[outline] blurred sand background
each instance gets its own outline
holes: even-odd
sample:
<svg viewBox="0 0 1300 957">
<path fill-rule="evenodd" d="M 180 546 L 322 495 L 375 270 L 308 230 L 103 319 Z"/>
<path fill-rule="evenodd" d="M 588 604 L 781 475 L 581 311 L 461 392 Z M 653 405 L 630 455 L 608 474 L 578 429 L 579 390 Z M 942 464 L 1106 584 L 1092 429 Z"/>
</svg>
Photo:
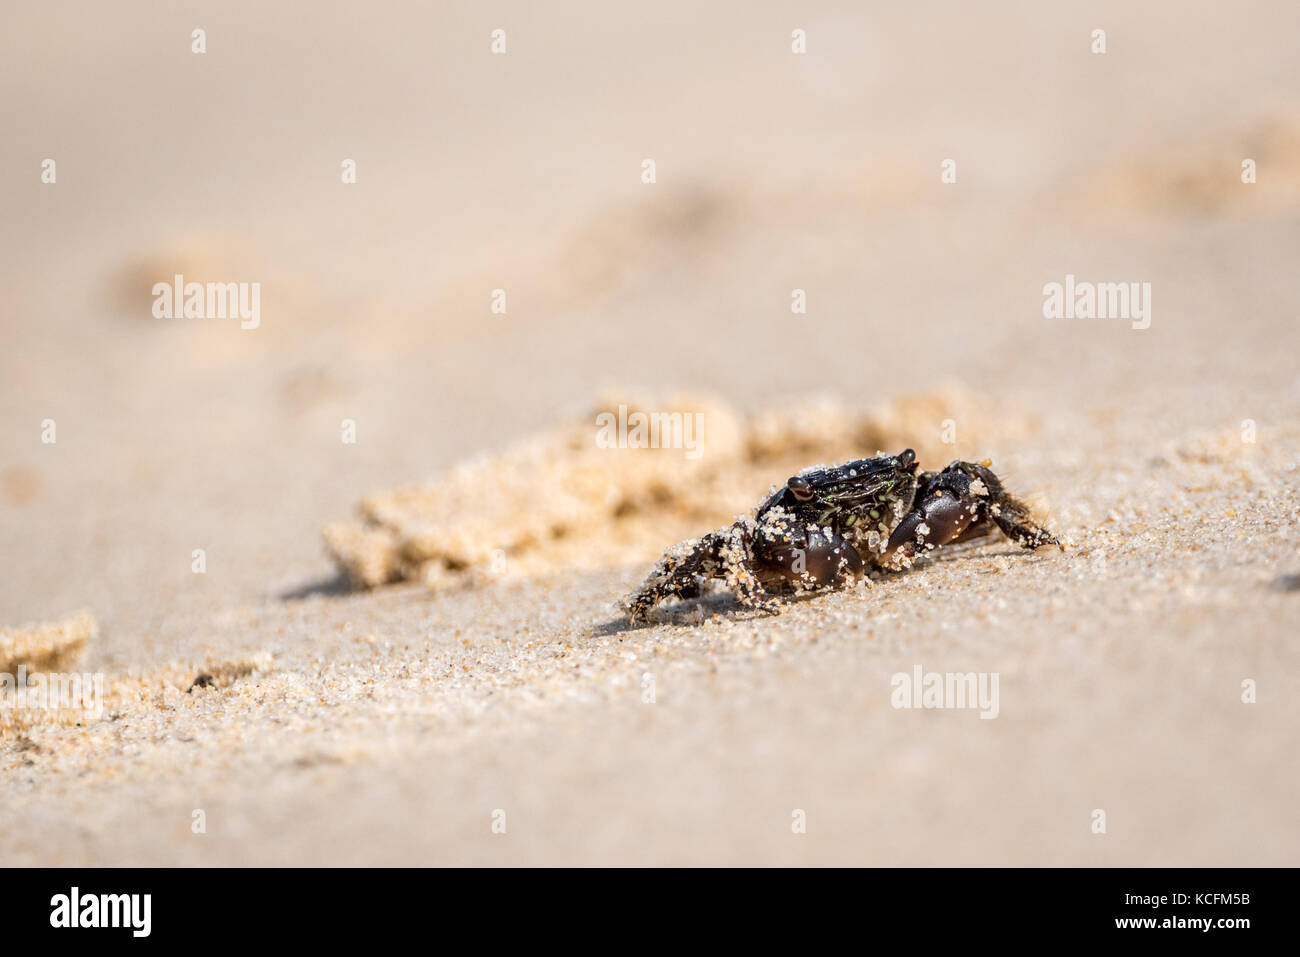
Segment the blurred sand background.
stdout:
<svg viewBox="0 0 1300 957">
<path fill-rule="evenodd" d="M 0 629 L 92 612 L 100 625 L 77 668 L 115 675 L 122 691 L 107 719 L 81 727 L 37 724 L 0 733 L 0 864 L 1295 864 L 1300 856 L 1296 639 L 1299 418 L 1300 6 L 1279 3 L 677 4 L 621 9 L 598 3 L 7 4 L 0 14 L 0 239 L 6 289 L 0 325 Z M 1042 514 L 1070 548 L 1027 555 L 1001 540 L 946 554 L 867 589 L 797 603 L 779 618 L 753 618 L 720 600 L 626 631 L 615 604 L 681 534 L 680 523 L 500 581 L 435 592 L 418 583 L 349 591 L 321 546 L 321 530 L 371 492 L 435 479 L 456 464 L 585 416 L 608 390 L 709 394 L 741 416 L 794 407 L 816 393 L 863 412 L 921 396 L 915 448 L 932 449 L 947 417 Z M 150 286 L 178 272 L 193 280 L 261 282 L 262 324 L 152 319 Z M 1001 716 L 892 710 L 889 679 L 913 668 L 1001 674 Z M 1152 283 L 1152 324 L 1042 318 L 1042 286 L 1064 278 Z M 734 514 L 788 473 L 757 474 Z M 227 680 L 186 693 L 196 674 L 214 668 Z M 488 311 L 493 288 L 508 290 L 507 315 Z M 793 288 L 807 289 L 808 315 L 790 314 Z M 489 54 L 494 28 L 507 30 L 508 54 Z M 808 54 L 791 54 L 792 29 L 807 30 Z M 42 159 L 57 160 L 57 184 L 40 183 Z M 1239 182 L 1245 157 L 1258 161 L 1258 183 Z M 1108 834 L 1089 833 L 1095 808 L 1107 810 Z M 357 184 L 340 184 L 343 159 L 357 160 Z M 339 441 L 343 418 L 357 421 L 357 444 Z M 1240 703 L 1245 678 L 1258 681 L 1258 703 Z M 207 551 L 207 574 L 190 573 L 194 548 Z M 957 161 L 957 184 L 939 182 L 945 158 Z M 41 444 L 42 420 L 56 420 L 57 444 Z M 189 51 L 196 27 L 207 30 L 207 54 Z M 807 834 L 791 834 L 792 810 L 807 812 Z M 657 184 L 640 182 L 644 158 L 656 160 Z M 1100 26 L 1109 52 L 1088 50 Z"/>
</svg>

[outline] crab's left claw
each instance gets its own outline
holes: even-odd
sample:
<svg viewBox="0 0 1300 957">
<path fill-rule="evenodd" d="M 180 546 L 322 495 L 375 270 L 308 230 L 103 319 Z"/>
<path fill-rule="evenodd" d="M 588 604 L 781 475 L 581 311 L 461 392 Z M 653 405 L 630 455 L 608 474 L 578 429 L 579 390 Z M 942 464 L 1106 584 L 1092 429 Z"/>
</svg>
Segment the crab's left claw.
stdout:
<svg viewBox="0 0 1300 957">
<path fill-rule="evenodd" d="M 976 507 L 959 499 L 949 489 L 939 489 L 918 505 L 901 521 L 889 538 L 881 560 L 888 563 L 900 548 L 906 558 L 911 558 L 917 551 L 949 544 L 963 534 L 976 520 Z"/>
<path fill-rule="evenodd" d="M 912 511 L 898 524 L 887 543 L 882 559 L 887 564 L 898 552 L 908 560 L 920 550 L 938 547 L 981 534 L 991 521 L 1010 539 L 1023 547 L 1034 549 L 1046 545 L 1062 547 L 1056 537 L 1033 520 L 1027 507 L 1004 489 L 1000 479 L 990 469 L 987 462 L 977 463 L 955 461 L 941 472 L 930 475 L 919 492 Z"/>
</svg>

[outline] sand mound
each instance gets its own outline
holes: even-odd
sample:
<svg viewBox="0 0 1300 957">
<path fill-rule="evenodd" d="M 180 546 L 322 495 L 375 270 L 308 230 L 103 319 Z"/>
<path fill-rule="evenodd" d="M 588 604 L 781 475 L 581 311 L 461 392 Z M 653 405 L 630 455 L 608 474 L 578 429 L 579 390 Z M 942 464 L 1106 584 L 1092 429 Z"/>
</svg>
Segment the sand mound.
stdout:
<svg viewBox="0 0 1300 957">
<path fill-rule="evenodd" d="M 97 623 L 91 614 L 83 612 L 77 615 L 56 623 L 47 623 L 27 626 L 19 629 L 0 629 L 0 673 L 16 674 L 21 666 L 29 672 L 60 670 L 69 666 L 79 659 L 89 641 L 93 640 L 97 630 Z"/>
<path fill-rule="evenodd" d="M 18 739 L 21 749 L 40 749 L 30 736 L 39 728 L 81 726 L 130 714 L 182 706 L 185 692 L 205 688 L 224 689 L 273 666 L 273 656 L 265 652 L 210 661 L 201 666 L 163 665 L 143 674 L 107 675 L 100 673 L 68 674 L 99 630 L 93 615 L 85 612 L 57 623 L 0 630 L 0 704 L 0 741 Z"/>
<path fill-rule="evenodd" d="M 1300 120 L 1292 117 L 1267 120 L 1230 138 L 1196 143 L 1169 144 L 1134 158 L 1127 157 L 1103 169 L 1088 174 L 1082 183 L 1073 185 L 1066 205 L 1082 219 L 1200 215 L 1232 216 L 1246 219 L 1284 215 L 1300 206 Z M 1242 183 L 1243 162 L 1250 158 L 1256 165 L 1256 183 Z"/>
</svg>

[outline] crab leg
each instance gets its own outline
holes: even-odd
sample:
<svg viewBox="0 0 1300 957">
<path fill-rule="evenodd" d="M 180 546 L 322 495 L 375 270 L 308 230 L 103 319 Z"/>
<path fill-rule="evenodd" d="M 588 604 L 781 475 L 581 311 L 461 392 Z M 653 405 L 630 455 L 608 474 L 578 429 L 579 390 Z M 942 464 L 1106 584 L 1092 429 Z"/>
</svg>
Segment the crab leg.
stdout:
<svg viewBox="0 0 1300 957">
<path fill-rule="evenodd" d="M 689 598 L 696 597 L 699 591 L 698 576 L 711 576 L 717 564 L 722 562 L 722 551 L 729 529 L 707 535 L 700 539 L 686 542 L 667 551 L 645 583 L 628 604 L 631 623 L 647 619 L 649 610 L 655 605 L 670 597 Z"/>
</svg>

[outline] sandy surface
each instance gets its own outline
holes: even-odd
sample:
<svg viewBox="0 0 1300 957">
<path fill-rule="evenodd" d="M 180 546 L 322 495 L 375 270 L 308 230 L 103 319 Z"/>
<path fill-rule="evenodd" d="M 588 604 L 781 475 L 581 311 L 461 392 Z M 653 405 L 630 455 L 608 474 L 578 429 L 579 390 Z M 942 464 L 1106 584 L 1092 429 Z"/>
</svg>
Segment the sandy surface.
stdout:
<svg viewBox="0 0 1300 957">
<path fill-rule="evenodd" d="M 970 7 L 954 3 L 794 11 L 784 4 L 669 4 L 633 15 L 596 4 L 415 5 L 204 6 L 12 7 L 0 15 L 6 296 L 0 315 L 0 660 L 64 661 L 106 677 L 104 716 L 79 723 L 27 712 L 0 718 L 0 864 L 178 864 L 1295 864 L 1300 858 L 1296 621 L 1300 440 L 1296 263 L 1300 258 L 1300 9 L 1281 3 Z M 865 588 L 793 603 L 779 618 L 750 615 L 719 596 L 668 608 L 649 627 L 629 628 L 618 606 L 667 545 L 747 510 L 792 468 L 841 454 L 852 439 L 914 446 L 928 467 L 984 456 L 1068 547 L 1026 554 L 1001 538 L 946 551 Z M 738 426 L 730 459 L 594 449 L 594 411 L 621 397 L 669 396 Z M 261 282 L 262 324 L 151 318 L 151 285 L 178 272 L 196 280 Z M 924 670 L 1000 674 L 1000 715 L 891 708 L 891 676 Z M 1042 318 L 1043 288 L 1065 277 L 1152 283 L 1152 321 Z M 378 512 L 391 518 L 380 545 L 408 556 L 374 589 L 352 587 L 321 540 L 327 527 L 373 532 Z M 578 436 L 551 472 L 521 467 L 520 449 Z M 820 408 L 842 425 L 810 439 Z M 808 54 L 790 54 L 793 28 L 808 30 Z M 488 52 L 495 27 L 507 29 L 508 54 Z M 755 453 L 755 422 L 781 422 Z M 357 159 L 357 184 L 340 184 L 342 159 Z M 1095 27 L 1107 29 L 1108 53 L 1088 52 Z M 190 53 L 190 31 L 202 26 L 209 52 Z M 808 314 L 790 313 L 794 288 L 807 290 Z M 1242 159 L 1257 160 L 1258 183 L 1240 182 Z M 40 183 L 42 159 L 57 160 L 57 183 Z M 508 290 L 507 314 L 489 311 L 495 288 Z M 939 182 L 944 158 L 957 160 L 957 183 Z M 642 159 L 655 158 L 658 182 L 640 182 Z"/>
</svg>

